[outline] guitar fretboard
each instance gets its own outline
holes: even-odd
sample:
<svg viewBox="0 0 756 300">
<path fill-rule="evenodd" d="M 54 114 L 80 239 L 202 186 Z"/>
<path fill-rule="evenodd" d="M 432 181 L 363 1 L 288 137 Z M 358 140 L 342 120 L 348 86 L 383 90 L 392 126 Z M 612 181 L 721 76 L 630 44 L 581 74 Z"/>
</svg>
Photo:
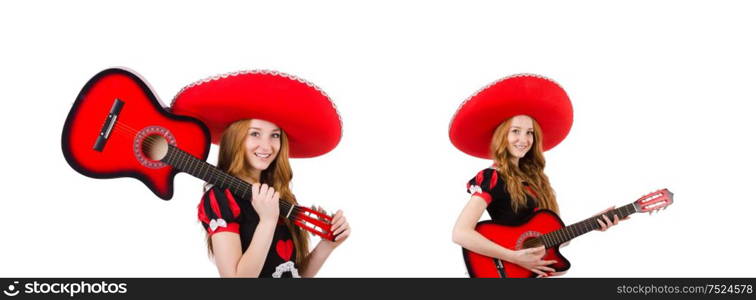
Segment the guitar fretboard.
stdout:
<svg viewBox="0 0 756 300">
<path fill-rule="evenodd" d="M 593 230 L 600 228 L 600 224 L 596 221 L 602 216 L 594 216 L 579 222 L 541 236 L 539 237 L 542 243 L 547 249 L 561 244 Z M 635 206 L 631 203 L 629 204 L 604 213 L 609 219 L 613 221 L 614 215 L 617 215 L 620 220 L 636 212 Z M 606 221 L 602 218 L 601 218 L 602 222 Z"/>
<path fill-rule="evenodd" d="M 204 161 L 197 158 L 186 152 L 169 144 L 167 154 L 161 161 L 168 164 L 189 174 L 210 183 L 222 189 L 229 189 L 235 195 L 247 200 L 251 195 L 251 191 L 252 185 L 243 180 L 222 171 L 218 169 L 214 166 Z M 280 199 L 279 203 L 280 213 L 285 216 L 292 208 L 292 205 Z"/>
</svg>

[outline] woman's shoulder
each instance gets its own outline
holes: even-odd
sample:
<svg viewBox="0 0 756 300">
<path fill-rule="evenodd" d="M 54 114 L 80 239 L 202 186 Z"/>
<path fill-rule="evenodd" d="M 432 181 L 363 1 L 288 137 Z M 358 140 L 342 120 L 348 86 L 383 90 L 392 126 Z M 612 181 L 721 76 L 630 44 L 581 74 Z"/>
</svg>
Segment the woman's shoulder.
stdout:
<svg viewBox="0 0 756 300">
<path fill-rule="evenodd" d="M 205 205 L 209 204 L 214 205 L 231 206 L 235 209 L 238 208 L 237 197 L 228 189 L 223 189 L 216 186 L 209 185 L 204 187 L 202 196 L 200 201 L 200 205 Z"/>
<path fill-rule="evenodd" d="M 241 208 L 228 189 L 223 189 L 207 186 L 197 207 L 198 211 L 198 217 L 209 234 L 221 231 L 230 231 L 235 233 L 239 233 L 239 220 L 241 212 Z"/>
<path fill-rule="evenodd" d="M 229 189 L 223 189 L 215 185 L 211 184 L 208 184 L 203 187 L 203 197 L 209 196 L 211 193 L 214 194 L 222 193 L 225 194 L 231 194 Z"/>
<path fill-rule="evenodd" d="M 492 189 L 498 184 L 505 183 L 503 182 L 504 178 L 499 173 L 499 171 L 494 167 L 492 166 L 485 169 L 480 170 L 468 183 L 468 187 L 473 186 L 477 186 L 481 187 L 483 191 Z"/>
<path fill-rule="evenodd" d="M 490 178 L 498 175 L 498 170 L 495 166 L 491 166 L 489 167 L 481 170 L 477 172 L 475 177 L 478 178 L 482 177 L 483 178 Z"/>
</svg>

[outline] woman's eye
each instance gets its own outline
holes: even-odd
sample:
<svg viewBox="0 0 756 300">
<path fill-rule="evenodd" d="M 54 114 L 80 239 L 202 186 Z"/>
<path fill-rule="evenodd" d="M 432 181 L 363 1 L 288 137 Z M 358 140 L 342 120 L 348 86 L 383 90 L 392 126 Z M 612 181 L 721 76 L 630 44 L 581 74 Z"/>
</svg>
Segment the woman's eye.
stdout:
<svg viewBox="0 0 756 300">
<path fill-rule="evenodd" d="M 254 137 L 256 137 L 260 136 L 260 133 L 258 132 L 252 132 L 250 135 Z"/>
<path fill-rule="evenodd" d="M 515 133 L 519 133 L 519 129 L 513 129 L 512 132 Z"/>
<path fill-rule="evenodd" d="M 280 138 L 280 134 L 278 133 L 273 133 L 272 136 L 274 138 Z"/>
<path fill-rule="evenodd" d="M 533 131 L 529 131 L 528 133 L 529 135 L 533 135 L 535 133 Z"/>
</svg>

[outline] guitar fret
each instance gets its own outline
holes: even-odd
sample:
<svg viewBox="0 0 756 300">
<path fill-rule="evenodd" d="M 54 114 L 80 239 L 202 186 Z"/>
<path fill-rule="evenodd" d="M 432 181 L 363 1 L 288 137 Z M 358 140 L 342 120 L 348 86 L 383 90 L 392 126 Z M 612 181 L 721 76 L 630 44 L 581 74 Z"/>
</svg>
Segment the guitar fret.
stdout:
<svg viewBox="0 0 756 300">
<path fill-rule="evenodd" d="M 191 160 L 192 164 L 192 170 L 193 174 L 197 174 L 198 162 L 197 160 Z"/>
<path fill-rule="evenodd" d="M 181 152 L 179 152 L 179 160 L 180 160 L 179 164 L 182 170 L 186 170 L 186 161 L 183 156 L 183 153 Z"/>
<path fill-rule="evenodd" d="M 201 178 L 206 181 L 208 181 L 207 176 L 208 168 L 208 164 L 203 162 L 202 167 L 200 170 Z M 203 173 L 204 170 L 204 175 Z"/>
<path fill-rule="evenodd" d="M 196 173 L 194 167 L 194 163 L 193 165 L 194 161 L 192 160 L 188 160 L 187 158 L 188 162 L 189 166 L 188 165 L 189 171 L 190 174 L 194 174 Z"/>
<path fill-rule="evenodd" d="M 221 188 L 224 188 L 225 186 L 225 182 L 226 178 L 225 176 L 221 176 L 223 177 L 222 181 L 220 185 Z"/>
<path fill-rule="evenodd" d="M 580 222 L 581 226 L 582 226 L 582 230 L 585 232 L 588 232 L 589 231 L 588 228 L 587 224 L 583 221 L 584 222 Z"/>
<path fill-rule="evenodd" d="M 172 164 L 174 168 L 180 169 L 180 167 L 178 165 L 179 161 L 177 155 L 178 157 L 178 154 L 175 148 L 172 148 L 173 151 L 171 151 L 172 155 Z"/>
<path fill-rule="evenodd" d="M 184 168 L 186 172 L 190 172 L 190 162 L 187 158 L 185 153 L 182 153 L 182 159 L 184 162 Z"/>
<path fill-rule="evenodd" d="M 192 174 L 191 161 L 192 160 L 187 159 L 187 155 L 184 153 L 182 153 L 183 159 L 185 163 L 185 171 L 190 174 Z"/>
<path fill-rule="evenodd" d="M 204 163 L 204 172 L 203 179 L 208 182 L 210 182 L 212 175 L 211 170 L 212 172 L 212 166 L 207 163 Z"/>
<path fill-rule="evenodd" d="M 182 171 L 186 169 L 182 166 L 183 160 L 181 158 L 181 152 L 177 152 L 177 157 L 176 155 L 177 160 L 176 164 L 178 168 L 182 170 Z"/>
<path fill-rule="evenodd" d="M 234 180 L 236 181 L 236 185 L 235 190 L 236 188 L 236 193 L 238 194 L 242 191 L 243 181 L 239 180 Z"/>
<path fill-rule="evenodd" d="M 242 181 L 235 178 L 234 177 L 235 186 L 235 190 L 236 190 L 238 194 L 241 190 Z"/>
<path fill-rule="evenodd" d="M 217 170 L 215 169 L 214 169 L 210 171 L 210 177 L 212 181 L 216 184 L 218 184 L 219 178 L 220 177 Z"/>
<path fill-rule="evenodd" d="M 170 162 L 171 154 L 171 149 L 169 148 L 168 152 L 167 152 L 165 157 L 160 161 L 162 161 L 173 167 L 171 161 Z"/>
<path fill-rule="evenodd" d="M 237 182 L 232 178 L 229 178 L 228 189 L 232 191 L 232 193 L 235 192 L 234 184 Z"/>
<path fill-rule="evenodd" d="M 175 166 L 181 170 L 183 171 L 183 168 L 181 166 L 180 152 L 176 152 L 175 159 Z"/>
</svg>

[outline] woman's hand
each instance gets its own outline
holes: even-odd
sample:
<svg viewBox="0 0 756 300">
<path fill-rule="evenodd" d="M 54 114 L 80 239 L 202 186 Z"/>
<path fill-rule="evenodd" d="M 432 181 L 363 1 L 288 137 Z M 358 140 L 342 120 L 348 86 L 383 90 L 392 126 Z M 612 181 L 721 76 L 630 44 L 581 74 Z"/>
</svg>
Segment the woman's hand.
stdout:
<svg viewBox="0 0 756 300">
<path fill-rule="evenodd" d="M 261 221 L 265 220 L 270 221 L 277 221 L 279 214 L 279 193 L 275 191 L 273 187 L 271 187 L 266 184 L 252 184 L 252 196 L 251 200 L 253 207 L 259 216 Z"/>
<path fill-rule="evenodd" d="M 610 211 L 615 209 L 615 206 L 612 206 L 597 214 L 594 216 L 600 216 L 597 220 L 600 226 L 600 228 L 595 230 L 603 231 L 602 232 L 607 230 L 608 228 L 618 224 L 620 220 L 618 216 L 619 215 L 614 215 L 614 217 L 613 221 L 608 218 L 605 214 L 606 213 Z M 625 220 L 629 218 L 629 216 L 624 218 L 621 220 Z"/>
<path fill-rule="evenodd" d="M 514 251 L 514 255 L 510 261 L 518 265 L 535 273 L 540 277 L 544 277 L 548 276 L 547 272 L 552 274 L 556 270 L 547 266 L 558 262 L 555 260 L 545 260 L 541 259 L 545 256 L 546 252 L 544 245 L 536 248 L 531 248 Z"/>
<path fill-rule="evenodd" d="M 331 229 L 332 232 L 335 237 L 335 241 L 326 241 L 334 248 L 338 247 L 342 243 L 348 238 L 351 232 L 351 229 L 344 215 L 342 210 L 339 210 L 332 216 Z M 319 208 L 319 211 L 323 212 L 322 208 Z"/>
</svg>

